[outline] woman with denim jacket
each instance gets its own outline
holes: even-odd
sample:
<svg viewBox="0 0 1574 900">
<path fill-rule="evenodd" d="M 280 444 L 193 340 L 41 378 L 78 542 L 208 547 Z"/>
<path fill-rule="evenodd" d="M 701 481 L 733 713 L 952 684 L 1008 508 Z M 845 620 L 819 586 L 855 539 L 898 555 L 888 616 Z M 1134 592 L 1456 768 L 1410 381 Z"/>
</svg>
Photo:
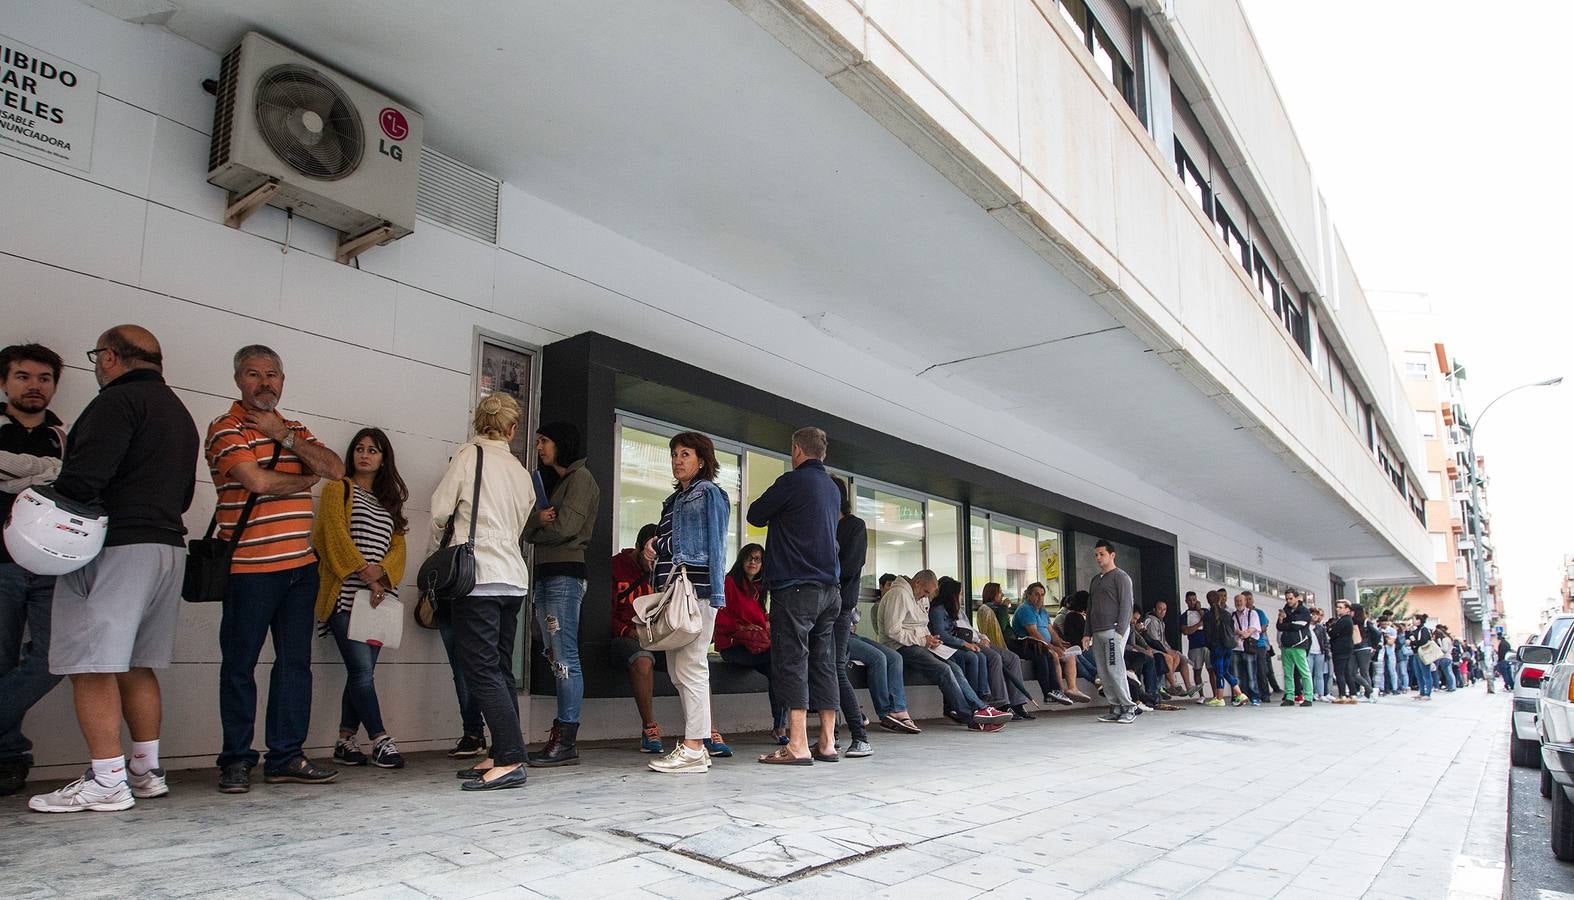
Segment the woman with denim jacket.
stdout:
<svg viewBox="0 0 1574 900">
<path fill-rule="evenodd" d="M 675 435 L 669 442 L 676 491 L 664 501 L 656 539 L 643 550 L 652 564 L 653 586 L 660 592 L 681 570 L 688 577 L 700 599 L 703 619 L 700 633 L 687 645 L 667 651 L 668 671 L 683 707 L 685 722 L 684 738 L 669 755 L 649 763 L 649 768 L 659 773 L 680 774 L 707 772 L 711 761 L 703 742 L 711 737 L 708 650 L 714 632 L 716 611 L 725 606 L 725 548 L 730 510 L 729 497 L 714 481 L 719 466 L 711 439 L 694 431 Z"/>
</svg>

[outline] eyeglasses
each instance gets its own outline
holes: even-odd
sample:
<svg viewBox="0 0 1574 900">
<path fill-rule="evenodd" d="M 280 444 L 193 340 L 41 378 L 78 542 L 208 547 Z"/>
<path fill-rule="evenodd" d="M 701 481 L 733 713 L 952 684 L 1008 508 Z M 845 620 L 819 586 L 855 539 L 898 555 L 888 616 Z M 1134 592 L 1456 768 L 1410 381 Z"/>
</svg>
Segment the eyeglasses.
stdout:
<svg viewBox="0 0 1574 900">
<path fill-rule="evenodd" d="M 104 347 L 98 347 L 86 352 L 86 356 L 91 363 L 96 365 L 97 359 L 99 355 L 105 352 L 113 352 L 112 348 Z"/>
</svg>

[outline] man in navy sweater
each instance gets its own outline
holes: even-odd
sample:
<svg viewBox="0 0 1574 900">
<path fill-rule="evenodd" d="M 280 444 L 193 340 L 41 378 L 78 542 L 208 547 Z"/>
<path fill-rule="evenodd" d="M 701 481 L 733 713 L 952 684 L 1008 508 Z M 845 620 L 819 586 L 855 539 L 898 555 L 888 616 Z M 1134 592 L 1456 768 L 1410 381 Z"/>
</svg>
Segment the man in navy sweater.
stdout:
<svg viewBox="0 0 1574 900">
<path fill-rule="evenodd" d="M 782 475 L 756 500 L 748 505 L 747 520 L 752 526 L 768 528 L 763 580 L 770 593 L 771 655 L 771 686 L 782 706 L 789 710 L 789 745 L 759 759 L 762 763 L 798 765 L 837 761 L 835 731 L 840 702 L 835 650 L 835 626 L 841 608 L 840 575 L 837 529 L 841 506 L 840 494 L 823 463 L 828 448 L 824 430 L 808 426 L 793 433 L 791 450 L 793 470 Z M 821 723 L 817 748 L 809 748 L 806 720 L 808 708 L 816 709 Z"/>
</svg>

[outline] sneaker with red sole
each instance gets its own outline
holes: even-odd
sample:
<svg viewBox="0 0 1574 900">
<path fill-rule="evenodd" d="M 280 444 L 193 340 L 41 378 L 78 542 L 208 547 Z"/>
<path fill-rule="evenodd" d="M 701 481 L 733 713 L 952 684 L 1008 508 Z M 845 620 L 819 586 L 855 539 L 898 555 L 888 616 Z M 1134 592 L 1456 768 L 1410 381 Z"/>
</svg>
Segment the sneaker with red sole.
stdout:
<svg viewBox="0 0 1574 900">
<path fill-rule="evenodd" d="M 975 722 L 968 725 L 969 730 L 987 733 L 992 733 L 997 732 L 1005 728 L 1005 723 L 994 723 L 984 724 Z"/>
<path fill-rule="evenodd" d="M 986 706 L 974 711 L 973 716 L 973 721 L 980 724 L 1004 723 L 1011 719 L 1011 713 L 1001 711 L 990 706 Z"/>
</svg>

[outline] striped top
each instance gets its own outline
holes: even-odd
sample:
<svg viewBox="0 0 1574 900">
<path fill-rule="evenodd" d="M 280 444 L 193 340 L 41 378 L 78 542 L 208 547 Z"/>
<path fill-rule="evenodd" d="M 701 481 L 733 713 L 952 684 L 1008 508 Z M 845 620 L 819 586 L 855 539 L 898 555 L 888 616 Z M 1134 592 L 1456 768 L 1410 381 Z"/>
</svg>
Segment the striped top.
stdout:
<svg viewBox="0 0 1574 900">
<path fill-rule="evenodd" d="M 674 503 L 665 504 L 658 526 L 655 542 L 657 558 L 653 575 L 653 586 L 662 591 L 674 575 L 676 568 L 673 563 L 671 547 L 674 527 L 673 518 Z M 709 567 L 685 564 L 684 568 L 698 598 L 709 598 L 711 591 L 711 575 Z"/>
<path fill-rule="evenodd" d="M 379 504 L 375 495 L 355 484 L 349 527 L 350 536 L 358 552 L 369 562 L 379 562 L 385 558 L 389 550 L 393 534 L 393 520 L 391 514 Z M 357 573 L 351 573 L 342 581 L 334 612 L 349 612 L 356 592 L 370 587 Z M 397 587 L 384 592 L 386 597 L 397 599 Z"/>
<path fill-rule="evenodd" d="M 310 491 L 284 495 L 261 495 L 254 505 L 232 561 L 232 574 L 286 571 L 316 562 L 310 543 L 314 507 Z M 242 425 L 248 413 L 237 401 L 227 413 L 213 420 L 207 431 L 206 456 L 218 497 L 216 512 L 220 539 L 228 540 L 250 493 L 231 475 L 236 464 L 249 461 L 265 467 L 277 448 L 279 454 L 273 470 L 289 474 L 307 474 L 305 462 L 261 432 Z M 286 419 L 286 424 L 293 430 L 296 442 L 321 443 L 299 422 Z"/>
</svg>

